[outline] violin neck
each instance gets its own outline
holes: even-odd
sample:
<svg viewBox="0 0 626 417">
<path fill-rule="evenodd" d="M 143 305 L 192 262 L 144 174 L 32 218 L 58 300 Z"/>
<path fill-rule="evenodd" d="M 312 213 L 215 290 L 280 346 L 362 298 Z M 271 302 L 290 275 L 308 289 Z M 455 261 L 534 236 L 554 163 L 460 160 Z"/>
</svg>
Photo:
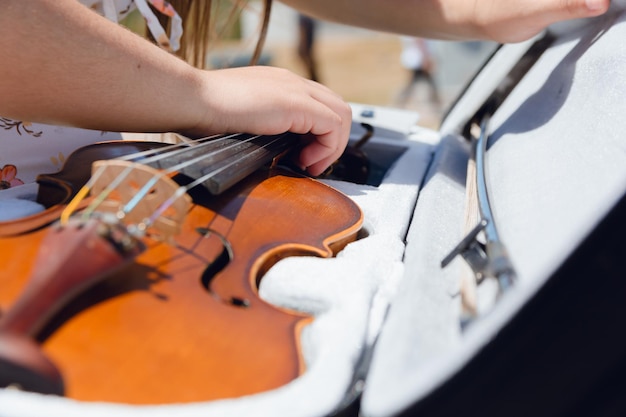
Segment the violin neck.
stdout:
<svg viewBox="0 0 626 417">
<path fill-rule="evenodd" d="M 292 148 L 300 142 L 296 135 L 291 133 L 285 133 L 280 135 L 264 136 L 258 136 L 247 134 L 226 135 L 198 145 L 192 142 L 186 147 L 171 153 L 168 157 L 146 164 L 158 169 L 165 169 L 186 164 L 179 172 L 195 180 L 206 187 L 211 194 L 217 195 L 221 193 Z"/>
</svg>

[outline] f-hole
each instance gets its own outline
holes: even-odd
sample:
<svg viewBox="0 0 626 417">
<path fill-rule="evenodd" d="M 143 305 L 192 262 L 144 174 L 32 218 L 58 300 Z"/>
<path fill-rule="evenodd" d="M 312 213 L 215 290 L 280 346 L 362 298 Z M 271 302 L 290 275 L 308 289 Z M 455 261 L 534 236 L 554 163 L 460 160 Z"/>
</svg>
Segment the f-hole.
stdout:
<svg viewBox="0 0 626 417">
<path fill-rule="evenodd" d="M 197 231 L 206 238 L 217 237 L 220 241 L 222 246 L 222 250 L 218 256 L 209 264 L 202 275 L 201 280 L 204 287 L 212 296 L 221 301 L 232 306 L 246 308 L 251 304 L 249 300 L 237 297 L 232 297 L 225 299 L 212 290 L 212 282 L 216 275 L 226 267 L 232 260 L 233 256 L 230 244 L 225 237 L 210 229 L 206 228 L 198 228 Z"/>
</svg>

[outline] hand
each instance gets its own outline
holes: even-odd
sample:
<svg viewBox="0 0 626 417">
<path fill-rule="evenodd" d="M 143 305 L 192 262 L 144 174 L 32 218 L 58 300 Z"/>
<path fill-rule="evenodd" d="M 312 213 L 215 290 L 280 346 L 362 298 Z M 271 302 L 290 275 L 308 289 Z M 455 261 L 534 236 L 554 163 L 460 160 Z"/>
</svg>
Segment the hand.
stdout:
<svg viewBox="0 0 626 417">
<path fill-rule="evenodd" d="M 534 36 L 550 24 L 565 20 L 596 16 L 602 14 L 607 11 L 610 5 L 610 0 L 476 0 L 472 1 L 464 0 L 450 1 L 451 7 L 457 7 L 458 12 L 467 14 L 484 37 L 501 42 L 518 42 Z"/>
<path fill-rule="evenodd" d="M 327 19 L 342 23 L 411 36 L 452 40 L 487 39 L 502 42 L 518 42 L 532 37 L 551 24 L 563 20 L 596 16 L 606 12 L 611 2 L 610 0 L 315 0 L 280 0 L 285 3 L 315 17 Z"/>
<path fill-rule="evenodd" d="M 319 175 L 342 154 L 348 141 L 351 124 L 351 108 L 336 94 L 323 85 L 300 77 L 286 70 L 273 67 L 255 66 L 221 70 L 203 71 L 201 92 L 205 106 L 199 122 L 193 130 L 194 134 L 203 134 L 233 132 L 242 132 L 268 135 L 282 133 L 288 131 L 300 134 L 312 134 L 316 139 L 307 144 L 300 153 L 299 164 L 312 175 Z"/>
</svg>

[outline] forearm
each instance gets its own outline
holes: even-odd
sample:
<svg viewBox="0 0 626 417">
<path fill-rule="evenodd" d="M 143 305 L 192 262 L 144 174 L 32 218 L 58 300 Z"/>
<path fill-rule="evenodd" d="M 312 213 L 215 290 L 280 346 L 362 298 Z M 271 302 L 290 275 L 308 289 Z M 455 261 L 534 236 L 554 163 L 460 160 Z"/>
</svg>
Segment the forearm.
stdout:
<svg viewBox="0 0 626 417">
<path fill-rule="evenodd" d="M 287 131 L 313 135 L 316 139 L 303 147 L 298 163 L 316 176 L 337 159 L 345 147 L 349 137 L 351 109 L 340 97 L 323 86 L 279 68 L 258 66 L 214 71 L 196 69 L 139 37 L 95 14 L 74 0 L 34 0 L 22 1 L 0 0 L 0 53 L 4 54 L 0 69 L 0 115 L 23 120 L 115 131 L 160 132 L 175 131 L 197 135 L 230 132 L 245 132 L 255 134 L 277 134 Z"/>
<path fill-rule="evenodd" d="M 92 12 L 74 0 L 45 0 L 11 1 L 0 0 L 0 49 L 4 60 L 0 68 L 0 115 L 30 121 L 61 124 L 94 129 L 136 131 L 175 131 L 195 126 L 199 115 L 197 103 L 191 100 L 198 95 L 197 70 L 141 38 Z"/>
<path fill-rule="evenodd" d="M 341 23 L 400 34 L 443 39 L 484 39 L 502 42 L 514 42 L 526 39 L 534 35 L 550 24 L 561 20 L 594 16 L 604 13 L 609 8 L 610 0 L 431 0 L 280 0 L 285 3 L 313 16 Z"/>
<path fill-rule="evenodd" d="M 318 18 L 350 25 L 388 32 L 428 37 L 443 38 L 471 37 L 472 28 L 464 22 L 454 22 L 455 16 L 450 16 L 444 5 L 447 1 L 433 0 L 291 0 L 279 0 L 282 2 L 303 12 Z"/>
</svg>

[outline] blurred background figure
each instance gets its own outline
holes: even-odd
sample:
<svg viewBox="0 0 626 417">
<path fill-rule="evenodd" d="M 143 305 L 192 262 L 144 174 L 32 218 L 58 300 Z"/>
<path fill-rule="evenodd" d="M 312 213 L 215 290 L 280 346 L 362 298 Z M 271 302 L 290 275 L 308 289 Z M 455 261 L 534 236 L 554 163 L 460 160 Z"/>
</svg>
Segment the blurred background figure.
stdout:
<svg viewBox="0 0 626 417">
<path fill-rule="evenodd" d="M 298 14 L 298 27 L 299 31 L 298 46 L 298 55 L 305 67 L 306 71 L 306 76 L 311 80 L 320 82 L 317 70 L 317 65 L 314 53 L 314 49 L 316 29 L 316 21 L 310 17 L 302 14 Z"/>
<path fill-rule="evenodd" d="M 438 87 L 433 76 L 436 63 L 428 41 L 421 38 L 409 37 L 401 37 L 402 47 L 400 58 L 402 66 L 410 71 L 409 80 L 398 96 L 397 103 L 399 107 L 406 108 L 415 97 L 419 83 L 426 84 L 429 90 L 428 101 L 438 109 L 441 105 L 441 103 Z"/>
</svg>

